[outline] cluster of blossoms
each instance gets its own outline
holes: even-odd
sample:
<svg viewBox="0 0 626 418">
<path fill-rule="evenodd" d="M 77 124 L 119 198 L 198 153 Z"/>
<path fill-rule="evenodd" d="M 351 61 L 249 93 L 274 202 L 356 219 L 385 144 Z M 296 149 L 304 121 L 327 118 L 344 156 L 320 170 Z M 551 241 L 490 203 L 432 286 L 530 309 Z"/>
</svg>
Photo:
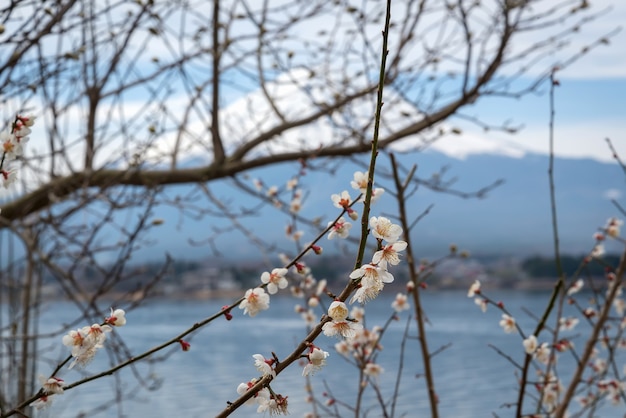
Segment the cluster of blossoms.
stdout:
<svg viewBox="0 0 626 418">
<path fill-rule="evenodd" d="M 344 302 L 337 300 L 332 302 L 328 309 L 327 313 L 330 320 L 323 325 L 322 330 L 325 335 L 330 337 L 337 336 L 341 336 L 345 338 L 351 338 L 355 336 L 357 331 L 363 328 L 362 324 L 358 322 L 358 319 L 348 317 L 349 313 L 347 306 Z"/>
<path fill-rule="evenodd" d="M 375 351 L 383 350 L 380 342 L 382 328 L 378 327 L 371 328 L 373 329 L 362 328 L 356 331 L 352 337 L 343 340 L 335 344 L 335 348 L 338 353 L 346 357 L 352 357 L 356 362 L 359 367 L 362 367 L 364 374 L 371 377 L 376 377 L 385 371 L 381 366 L 373 361 Z M 361 317 L 363 313 L 361 308 L 354 308 L 352 314 L 356 317 Z M 359 309 L 361 312 L 355 311 Z"/>
<path fill-rule="evenodd" d="M 12 125 L 11 129 L 0 132 L 0 143 L 2 147 L 2 156 L 0 162 L 0 173 L 2 177 L 3 185 L 6 189 L 17 180 L 16 173 L 16 169 L 8 167 L 8 163 L 20 157 L 23 153 L 23 147 L 29 139 L 28 135 L 31 133 L 31 128 L 35 121 L 35 117 L 31 115 L 24 116 L 18 115 Z"/>
<path fill-rule="evenodd" d="M 74 359 L 69 367 L 72 368 L 76 365 L 84 366 L 92 360 L 98 349 L 102 348 L 106 339 L 106 334 L 112 331 L 112 326 L 122 326 L 126 324 L 125 311 L 121 309 L 111 310 L 111 315 L 105 319 L 104 324 L 95 324 L 83 327 L 77 330 L 73 330 L 63 337 L 62 341 L 64 345 L 71 348 L 71 355 Z"/>
<path fill-rule="evenodd" d="M 251 405 L 258 404 L 257 411 L 259 413 L 269 412 L 270 416 L 277 415 L 289 415 L 287 397 L 275 393 L 268 387 L 264 387 L 246 402 L 247 405 Z M 270 376 L 275 377 L 276 373 L 273 367 L 276 360 L 272 359 L 266 359 L 262 354 L 253 354 L 255 368 L 265 376 Z M 237 391 L 238 395 L 243 395 L 257 383 L 258 379 L 253 379 L 247 382 L 239 384 Z"/>
<path fill-rule="evenodd" d="M 599 396 L 604 396 L 608 398 L 614 406 L 620 404 L 623 395 L 626 390 L 626 382 L 622 382 L 616 379 L 602 379 L 597 384 L 598 392 Z"/>
<path fill-rule="evenodd" d="M 358 219 L 358 213 L 352 207 L 354 202 L 351 197 L 348 191 L 344 190 L 341 194 L 332 194 L 331 199 L 334 206 L 340 209 L 344 209 L 350 218 L 354 221 Z M 348 237 L 352 225 L 342 217 L 335 222 L 329 222 L 328 226 L 332 226 L 328 236 L 328 240 L 336 237 L 344 239 Z M 368 173 L 358 171 L 354 173 L 351 183 L 352 188 L 359 191 L 361 196 L 358 201 L 363 202 L 365 197 L 368 181 Z M 373 188 L 372 191 L 371 203 L 375 203 L 385 191 L 383 188 Z"/>
<path fill-rule="evenodd" d="M 551 349 L 549 348 L 549 344 L 545 342 L 539 345 L 537 339 L 535 335 L 531 335 L 523 341 L 523 346 L 526 353 L 533 356 L 533 358 L 540 362 L 547 365 L 550 359 Z"/>
<path fill-rule="evenodd" d="M 587 387 L 584 394 L 578 396 L 577 400 L 584 409 L 594 408 L 603 398 L 615 405 L 622 404 L 626 390 L 626 382 L 615 372 L 615 349 L 626 349 L 626 339 L 622 336 L 626 326 L 626 301 L 622 296 L 622 285 L 614 271 L 609 267 L 605 267 L 606 289 L 604 303 L 611 303 L 611 307 L 616 315 L 609 314 L 608 321 L 618 322 L 617 328 L 607 323 L 603 329 L 604 337 L 592 342 L 594 346 L 586 363 L 579 362 L 578 367 L 584 367 L 587 374 L 583 381 Z M 538 376 L 535 384 L 538 394 L 536 398 L 545 412 L 550 416 L 557 409 L 565 391 L 563 385 L 552 368 L 556 368 L 559 353 L 570 351 L 576 359 L 574 342 L 558 334 L 574 330 L 581 321 L 576 316 L 559 316 L 556 326 L 549 331 L 559 336 L 553 338 L 553 342 L 539 342 L 536 335 L 530 335 L 522 341 L 524 352 L 534 360 L 547 368 L 544 372 L 536 365 Z M 576 296 L 585 286 L 583 279 L 575 277 L 564 290 L 568 303 L 576 307 L 583 318 L 592 326 L 597 326 L 596 321 L 600 320 L 599 312 L 603 310 L 600 289 L 594 279 L 590 279 L 595 296 L 589 299 L 590 306 L 585 308 L 576 300 Z M 518 330 L 523 335 L 522 331 L 505 309 L 502 302 L 495 302 L 482 294 L 480 281 L 476 280 L 470 287 L 467 296 L 475 299 L 475 303 L 485 312 L 489 303 L 503 310 L 500 326 L 509 334 Z M 600 232 L 594 234 L 595 245 L 587 257 L 583 261 L 583 265 L 605 254 L 604 241 L 608 238 L 619 238 L 622 221 L 616 218 L 610 218 Z M 602 349 L 608 350 L 606 359 L 599 356 Z M 613 337 L 608 335 L 610 329 L 616 329 L 616 333 Z M 626 365 L 622 373 L 626 374 Z M 612 378 L 608 374 L 615 374 Z"/>
<path fill-rule="evenodd" d="M 103 324 L 95 324 L 83 327 L 77 330 L 73 330 L 63 337 L 62 341 L 65 346 L 71 347 L 71 355 L 74 359 L 68 368 L 72 368 L 77 364 L 83 367 L 92 360 L 98 349 L 103 347 L 106 339 L 106 333 L 111 332 L 113 326 L 118 327 L 126 324 L 125 311 L 121 309 L 111 310 L 111 314 L 105 319 Z M 48 406 L 52 400 L 52 395 L 61 394 L 64 392 L 63 385 L 63 380 L 54 376 L 47 378 L 40 376 L 39 379 L 42 385 L 41 395 L 33 404 L 38 410 Z"/>
<path fill-rule="evenodd" d="M 605 249 L 603 243 L 607 236 L 613 238 L 618 238 L 620 234 L 620 230 L 622 225 L 623 225 L 623 221 L 617 218 L 612 217 L 608 219 L 606 225 L 600 230 L 603 232 L 598 232 L 594 233 L 593 237 L 596 242 L 595 245 L 590 254 L 590 258 L 597 258 L 602 257 L 605 253 Z"/>
<path fill-rule="evenodd" d="M 42 409 L 50 405 L 53 395 L 60 394 L 64 393 L 63 385 L 64 381 L 62 379 L 54 377 L 46 378 L 40 374 L 39 379 L 42 386 L 41 391 L 42 395 L 39 399 L 32 404 L 32 405 L 38 409 Z"/>
<path fill-rule="evenodd" d="M 271 200 L 275 207 L 280 208 L 284 205 L 279 198 L 281 191 L 278 186 L 274 185 L 266 187 L 262 180 L 255 178 L 252 181 L 255 188 L 258 192 L 266 194 L 264 195 Z M 293 177 L 286 182 L 284 190 L 292 192 L 292 198 L 289 207 L 291 213 L 297 213 L 300 211 L 302 204 L 302 191 L 296 188 L 298 185 L 298 177 Z"/>
<path fill-rule="evenodd" d="M 399 240 L 403 230 L 385 217 L 371 217 L 370 222 L 371 233 L 378 241 L 378 249 L 373 256 L 371 262 L 362 266 L 351 273 L 350 278 L 358 282 L 358 287 L 351 301 L 363 303 L 376 297 L 383 288 L 385 283 L 391 283 L 395 278 L 387 271 L 389 265 L 397 265 L 400 261 L 399 252 L 406 249 L 407 243 Z M 340 344 L 344 344 L 362 364 L 365 374 L 374 377 L 383 372 L 382 368 L 370 360 L 374 351 L 381 348 L 378 344 L 380 330 L 365 330 L 362 325 L 363 313 L 362 308 L 354 308 L 351 317 L 345 302 L 336 299 L 330 305 L 327 311 L 327 319 L 321 328 L 324 334 L 331 337 L 336 336 L 344 338 Z M 271 295 L 288 286 L 287 268 L 276 268 L 261 275 L 262 286 L 247 290 L 239 307 L 252 317 L 262 310 L 268 309 Z M 292 286 L 292 293 L 296 296 L 310 295 L 307 302 L 308 308 L 297 306 L 295 311 L 302 315 L 308 325 L 313 326 L 317 320 L 312 308 L 317 307 L 320 303 L 320 296 L 327 292 L 325 279 L 317 282 L 304 262 L 299 261 L 292 264 L 296 274 L 301 276 L 297 286 Z M 274 394 L 269 386 L 258 391 L 247 403 L 258 404 L 258 412 L 270 411 L 270 415 L 286 413 L 286 397 Z M 312 375 L 324 366 L 329 353 L 310 343 L 308 350 L 302 357 L 305 361 L 302 376 Z M 347 190 L 330 196 L 335 207 L 342 209 L 353 220 L 358 219 L 358 213 L 351 207 L 355 203 Z M 352 225 L 342 217 L 333 223 L 329 223 L 330 229 L 327 239 L 340 238 L 347 238 Z M 267 359 L 260 354 L 254 354 L 255 366 L 263 376 L 276 377 L 274 366 L 276 359 Z M 367 173 L 355 172 L 352 187 L 364 195 L 368 184 Z M 394 311 L 399 312 L 409 308 L 406 295 L 398 294 L 392 305 Z M 257 379 L 238 385 L 237 391 L 241 396 L 258 383 Z M 298 213 L 301 203 L 301 193 L 294 193 L 294 199 L 290 206 L 291 213 Z M 275 185 L 264 190 L 270 199 L 276 199 L 279 191 Z M 384 189 L 374 188 L 372 195 L 373 202 L 384 193 Z M 260 181 L 254 180 L 258 191 L 262 191 L 266 188 Z M 319 255 L 322 249 L 312 244 L 311 249 Z M 290 260 L 283 256 L 284 265 L 291 264 Z M 289 236 L 295 235 L 289 226 L 288 231 Z M 288 184 L 292 189 L 296 184 Z"/>
<path fill-rule="evenodd" d="M 501 301 L 496 303 L 483 296 L 482 297 L 481 284 L 479 280 L 475 280 L 470 287 L 466 296 L 474 299 L 475 304 L 483 311 L 481 312 L 486 312 L 488 304 L 491 303 L 504 310 L 504 305 Z M 505 333 L 511 333 L 515 331 L 517 327 L 517 323 L 513 317 L 506 313 L 503 313 L 500 320 L 499 324 L 503 329 Z"/>
<path fill-rule="evenodd" d="M 351 181 L 351 187 L 356 190 L 359 190 L 362 195 L 361 200 L 364 200 L 368 182 L 368 172 L 362 172 L 358 171 L 353 174 L 353 181 Z M 375 203 L 382 195 L 386 191 L 382 188 L 372 188 L 372 192 L 371 203 Z"/>
<path fill-rule="evenodd" d="M 558 405 L 560 394 L 565 390 L 560 380 L 551 373 L 548 373 L 540 378 L 540 383 L 535 385 L 541 396 L 541 403 L 548 413 L 552 413 Z"/>
<path fill-rule="evenodd" d="M 329 355 L 329 353 L 310 343 L 309 352 L 306 354 L 307 364 L 304 366 L 302 374 L 304 376 L 312 375 L 326 365 L 326 359 Z"/>
<path fill-rule="evenodd" d="M 263 388 L 246 402 L 247 405 L 251 405 L 258 404 L 257 412 L 262 413 L 269 412 L 270 416 L 279 415 L 289 415 L 287 397 L 283 397 L 282 395 L 273 393 L 267 388 Z M 245 383 L 241 383 L 237 388 L 237 392 L 239 395 L 243 395 L 258 382 L 257 378 Z"/>
<path fill-rule="evenodd" d="M 481 309 L 483 313 L 487 310 L 488 303 L 487 299 L 480 297 L 475 297 L 476 295 L 480 295 L 481 292 L 480 287 L 481 285 L 479 280 L 475 280 L 473 284 L 470 287 L 468 291 L 467 297 L 473 297 L 476 304 Z"/>
<path fill-rule="evenodd" d="M 400 263 L 399 252 L 405 250 L 407 246 L 407 242 L 398 240 L 403 231 L 399 225 L 393 223 L 388 219 L 382 216 L 370 218 L 370 226 L 372 235 L 378 240 L 380 249 L 373 255 L 371 263 L 366 264 L 355 270 L 350 275 L 350 279 L 360 279 L 359 286 L 352 298 L 351 303 L 357 301 L 362 304 L 377 297 L 380 292 L 383 288 L 385 283 L 391 283 L 394 279 L 393 275 L 387 270 L 389 265 L 396 265 Z"/>
</svg>

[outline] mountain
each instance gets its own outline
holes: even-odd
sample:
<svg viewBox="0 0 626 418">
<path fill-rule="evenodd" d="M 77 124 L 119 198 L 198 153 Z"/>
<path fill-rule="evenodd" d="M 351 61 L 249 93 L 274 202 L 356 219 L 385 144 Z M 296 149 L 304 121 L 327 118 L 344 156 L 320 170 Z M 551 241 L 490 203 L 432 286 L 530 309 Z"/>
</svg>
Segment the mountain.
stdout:
<svg viewBox="0 0 626 418">
<path fill-rule="evenodd" d="M 522 158 L 514 158 L 498 155 L 475 155 L 459 160 L 434 151 L 428 151 L 417 155 L 399 155 L 398 159 L 405 168 L 416 164 L 419 178 L 432 180 L 438 176 L 443 183 L 456 178 L 452 186 L 456 191 L 469 192 L 476 191 L 500 179 L 504 182 L 481 198 L 463 198 L 453 194 L 435 192 L 421 185 L 409 203 L 409 211 L 415 218 L 432 204 L 432 210 L 417 224 L 412 232 L 416 255 L 421 258 L 445 254 L 452 242 L 474 254 L 518 255 L 551 254 L 553 250 L 547 155 L 529 154 Z M 593 245 L 592 234 L 610 218 L 620 214 L 609 198 L 619 198 L 624 190 L 626 177 L 618 165 L 587 159 L 572 159 L 556 158 L 554 163 L 558 223 L 562 252 L 579 254 L 590 250 Z M 166 252 L 182 258 L 204 257 L 212 254 L 208 245 L 190 245 L 189 240 L 200 242 L 210 237 L 215 229 L 224 229 L 231 226 L 226 218 L 208 217 L 198 220 L 180 216 L 177 210 L 162 206 L 155 210 L 155 216 L 167 220 L 152 238 L 156 244 L 139 252 L 139 258 L 152 259 Z M 323 226 L 337 214 L 329 195 L 347 190 L 356 195 L 349 185 L 355 170 L 365 170 L 366 157 L 353 161 L 332 161 L 326 165 L 314 160 L 300 183 L 305 193 L 302 215 L 321 218 Z M 236 219 L 266 241 L 277 245 L 279 249 L 293 249 L 293 244 L 286 239 L 284 232 L 288 217 L 269 205 L 254 209 L 254 215 Z M 234 230 L 220 234 L 214 244 L 226 258 L 245 261 L 261 258 L 260 252 L 239 232 Z M 234 211 L 256 206 L 255 200 L 235 187 L 230 180 L 210 185 L 212 193 Z M 281 187 L 301 169 L 298 163 L 290 163 L 248 173 L 244 181 L 252 187 L 252 178 L 260 178 L 267 187 L 274 184 Z M 381 174 L 375 182 L 388 190 L 372 208 L 371 217 L 396 213 L 395 203 L 391 195 L 392 181 Z M 177 186 L 165 191 L 170 196 L 188 194 L 191 186 Z M 389 158 L 382 153 L 377 166 L 383 172 L 390 173 Z M 336 243 L 323 238 L 322 246 L 332 252 Z M 313 231 L 304 227 L 304 243 L 313 236 Z M 359 222 L 354 222 L 351 235 L 356 236 Z M 197 206 L 208 205 L 205 200 L 198 200 Z M 446 167 L 445 173 L 440 175 L 441 167 Z"/>
</svg>

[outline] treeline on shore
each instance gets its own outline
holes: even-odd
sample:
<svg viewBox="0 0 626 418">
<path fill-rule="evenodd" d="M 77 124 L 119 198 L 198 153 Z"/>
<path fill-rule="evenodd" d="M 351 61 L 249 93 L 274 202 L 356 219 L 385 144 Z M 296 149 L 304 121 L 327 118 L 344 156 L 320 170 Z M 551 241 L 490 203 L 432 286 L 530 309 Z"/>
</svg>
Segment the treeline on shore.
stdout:
<svg viewBox="0 0 626 418">
<path fill-rule="evenodd" d="M 609 254 L 597 259 L 587 259 L 583 256 L 577 256 L 565 255 L 560 258 L 560 262 L 563 273 L 568 277 L 581 274 L 593 276 L 601 276 L 606 273 L 607 269 L 615 268 L 619 262 L 619 256 L 615 254 Z M 523 272 L 532 278 L 558 277 L 557 264 L 554 257 L 534 256 L 523 260 L 520 266 Z"/>
</svg>

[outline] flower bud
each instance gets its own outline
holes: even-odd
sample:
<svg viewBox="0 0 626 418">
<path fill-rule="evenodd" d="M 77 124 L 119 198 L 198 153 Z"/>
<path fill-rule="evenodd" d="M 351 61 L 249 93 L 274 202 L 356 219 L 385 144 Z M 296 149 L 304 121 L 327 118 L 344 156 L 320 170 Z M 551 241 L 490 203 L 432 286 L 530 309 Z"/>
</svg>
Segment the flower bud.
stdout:
<svg viewBox="0 0 626 418">
<path fill-rule="evenodd" d="M 341 321 L 345 320 L 348 316 L 349 311 L 347 307 L 344 302 L 340 301 L 333 301 L 328 309 L 328 315 L 335 321 Z"/>
</svg>

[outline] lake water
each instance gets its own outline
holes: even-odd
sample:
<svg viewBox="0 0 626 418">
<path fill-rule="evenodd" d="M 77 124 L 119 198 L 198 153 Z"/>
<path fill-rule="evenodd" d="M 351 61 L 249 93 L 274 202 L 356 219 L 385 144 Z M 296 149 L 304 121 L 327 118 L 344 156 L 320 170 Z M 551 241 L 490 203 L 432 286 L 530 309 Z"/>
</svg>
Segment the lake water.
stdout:
<svg viewBox="0 0 626 418">
<path fill-rule="evenodd" d="M 177 346 L 163 362 L 139 363 L 135 371 L 147 377 L 147 385 L 160 382 L 158 390 L 139 389 L 131 370 L 126 370 L 117 378 L 109 377 L 81 386 L 57 397 L 51 407 L 38 413 L 38 417 L 64 417 L 94 416 L 94 411 L 104 411 L 98 416 L 159 417 L 213 417 L 226 406 L 226 402 L 237 398 L 237 385 L 258 376 L 251 356 L 258 352 L 268 357 L 273 350 L 281 358 L 287 355 L 305 334 L 305 325 L 293 309 L 295 302 L 290 298 L 273 297 L 270 309 L 250 319 L 237 309 L 231 322 L 221 318 L 191 337 L 191 350 L 185 353 Z M 440 402 L 440 416 L 445 417 L 490 417 L 495 413 L 501 417 L 514 416 L 513 410 L 502 406 L 516 401 L 517 386 L 514 367 L 487 345 L 491 343 L 520 363 L 524 359 L 521 338 L 516 334 L 505 334 L 498 324 L 501 314 L 491 306 L 485 314 L 462 292 L 432 292 L 424 293 L 424 307 L 429 317 L 428 336 L 431 352 L 451 343 L 450 347 L 434 358 L 435 383 Z M 154 301 L 129 313 L 127 325 L 116 330 L 133 353 L 140 353 L 174 336 L 197 321 L 219 310 L 228 300 L 205 301 Z M 338 340 L 321 335 L 316 344 L 330 353 L 326 367 L 310 378 L 316 394 L 321 400 L 325 382 L 338 400 L 352 404 L 357 373 L 332 347 Z M 422 367 L 417 340 L 411 339 L 407 344 L 400 397 L 396 409 L 396 416 L 420 417 L 429 415 L 428 400 L 421 377 Z M 379 381 L 386 395 L 391 392 L 397 374 L 400 344 L 408 316 L 406 311 L 391 326 L 382 340 L 383 349 L 378 360 L 385 370 Z M 299 417 L 313 410 L 306 401 L 305 380 L 301 375 L 302 367 L 292 366 L 279 375 L 272 385 L 274 391 L 288 397 L 291 416 Z M 494 299 L 503 300 L 528 334 L 536 322 L 521 311 L 523 307 L 538 314 L 549 296 L 544 293 L 510 292 L 494 293 Z M 389 317 L 392 295 L 382 295 L 367 306 L 367 327 L 383 323 Z M 64 370 L 59 376 L 69 383 L 79 379 L 82 373 L 95 373 L 107 368 L 107 354 L 102 350 L 96 359 L 83 370 Z M 55 323 L 71 319 L 71 306 L 59 303 L 50 307 Z M 603 407 L 599 417 L 624 417 L 626 409 L 623 405 Z M 589 330 L 582 320 L 577 329 L 568 333 L 579 348 L 584 343 L 576 336 Z M 244 406 L 232 415 L 239 417 L 257 416 L 256 407 Z M 115 387 L 131 398 L 118 406 L 113 400 Z M 45 355 L 53 359 L 68 354 L 59 339 L 59 348 Z M 373 405 L 373 392 L 369 392 L 366 404 Z M 373 409 L 369 417 L 381 416 L 379 410 Z M 621 371 L 625 358 L 623 352 L 618 363 Z M 415 323 L 411 322 L 411 335 L 416 336 Z M 567 366 L 567 356 L 562 355 L 561 366 Z M 340 416 L 351 416 L 345 409 Z M 51 369 L 42 366 L 43 374 Z"/>
</svg>

